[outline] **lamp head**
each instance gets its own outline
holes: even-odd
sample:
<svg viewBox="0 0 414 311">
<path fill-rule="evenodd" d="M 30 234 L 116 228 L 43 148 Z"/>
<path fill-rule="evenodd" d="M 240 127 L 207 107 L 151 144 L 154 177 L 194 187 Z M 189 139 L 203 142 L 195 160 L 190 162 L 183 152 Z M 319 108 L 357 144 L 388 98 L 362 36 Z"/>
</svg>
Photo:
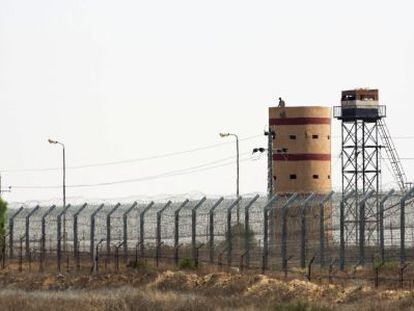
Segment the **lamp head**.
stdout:
<svg viewBox="0 0 414 311">
<path fill-rule="evenodd" d="M 57 144 L 58 142 L 51 139 L 48 139 L 48 142 L 51 144 Z"/>
<path fill-rule="evenodd" d="M 226 137 L 230 135 L 229 133 L 220 133 L 220 135 L 219 133 L 220 137 Z"/>
<path fill-rule="evenodd" d="M 252 154 L 253 152 L 253 154 L 258 152 L 263 153 L 267 150 L 266 149 L 262 147 L 258 148 L 254 148 Z"/>
</svg>

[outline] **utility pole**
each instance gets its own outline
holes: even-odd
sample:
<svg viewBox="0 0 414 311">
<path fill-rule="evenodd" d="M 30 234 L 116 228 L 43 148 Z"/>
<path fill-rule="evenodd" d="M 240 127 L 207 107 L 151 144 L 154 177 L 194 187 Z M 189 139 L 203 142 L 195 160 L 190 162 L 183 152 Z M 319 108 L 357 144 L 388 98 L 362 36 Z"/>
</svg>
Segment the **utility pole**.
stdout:
<svg viewBox="0 0 414 311">
<path fill-rule="evenodd" d="M 268 157 L 268 198 L 272 198 L 274 188 L 273 181 L 273 141 L 275 138 L 275 133 L 269 126 L 269 130 L 264 132 L 264 135 L 267 136 L 268 140 L 268 147 L 267 149 Z"/>
<path fill-rule="evenodd" d="M 264 134 L 268 139 L 268 146 L 267 150 L 268 160 L 268 201 L 272 198 L 274 190 L 273 175 L 273 141 L 275 138 L 275 131 L 271 129 L 270 124 L 269 125 L 268 131 L 265 131 Z M 274 245 L 275 237 L 275 218 L 273 205 L 270 211 L 270 219 L 269 223 L 270 227 L 269 233 L 270 235 L 270 245 Z M 270 247 L 270 256 L 272 256 L 274 251 L 274 247 Z"/>
</svg>

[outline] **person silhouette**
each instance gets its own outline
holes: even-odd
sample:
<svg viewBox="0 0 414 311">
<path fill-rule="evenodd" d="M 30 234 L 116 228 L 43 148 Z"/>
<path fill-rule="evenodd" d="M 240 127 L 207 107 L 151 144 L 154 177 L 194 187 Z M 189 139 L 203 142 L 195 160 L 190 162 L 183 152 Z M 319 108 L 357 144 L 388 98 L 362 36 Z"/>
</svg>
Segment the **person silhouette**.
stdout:
<svg viewBox="0 0 414 311">
<path fill-rule="evenodd" d="M 285 107 L 285 102 L 280 96 L 279 98 L 279 103 L 278 107 Z"/>
</svg>

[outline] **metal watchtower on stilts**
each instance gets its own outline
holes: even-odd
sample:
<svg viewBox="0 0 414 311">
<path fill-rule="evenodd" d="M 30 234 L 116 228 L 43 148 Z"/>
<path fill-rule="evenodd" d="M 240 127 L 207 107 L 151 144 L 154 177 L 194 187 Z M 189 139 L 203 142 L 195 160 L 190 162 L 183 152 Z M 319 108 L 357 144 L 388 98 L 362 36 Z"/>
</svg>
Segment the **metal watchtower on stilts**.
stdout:
<svg viewBox="0 0 414 311">
<path fill-rule="evenodd" d="M 377 221 L 378 197 L 381 187 L 381 150 L 379 128 L 382 118 L 386 117 L 386 107 L 379 105 L 378 98 L 378 90 L 374 89 L 355 89 L 355 90 L 342 91 L 341 106 L 334 107 L 334 117 L 342 122 L 342 150 L 341 154 L 342 166 L 342 192 L 344 196 L 354 190 L 355 195 L 351 199 L 346 202 L 344 223 L 346 229 L 346 233 L 345 237 L 348 244 L 353 244 L 358 242 L 360 217 L 364 218 L 365 229 L 367 232 L 366 239 L 372 239 L 377 227 Z M 364 215 L 359 215 L 358 203 L 369 191 L 374 191 L 377 197 L 376 204 L 368 204 Z"/>
</svg>

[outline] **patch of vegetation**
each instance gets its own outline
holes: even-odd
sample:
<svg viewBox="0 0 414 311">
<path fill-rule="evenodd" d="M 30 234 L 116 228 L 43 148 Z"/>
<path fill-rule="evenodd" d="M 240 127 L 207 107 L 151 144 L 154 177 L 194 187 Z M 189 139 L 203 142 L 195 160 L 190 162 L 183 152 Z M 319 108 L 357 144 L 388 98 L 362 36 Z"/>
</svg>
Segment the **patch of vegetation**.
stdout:
<svg viewBox="0 0 414 311">
<path fill-rule="evenodd" d="M 385 262 L 382 268 L 383 271 L 398 271 L 400 267 L 400 263 L 395 261 L 391 261 L 393 262 Z"/>
<path fill-rule="evenodd" d="M 315 306 L 310 304 L 306 302 L 296 302 L 294 303 L 290 303 L 277 305 L 274 310 L 277 311 L 329 311 L 332 310 L 328 308 Z"/>
<path fill-rule="evenodd" d="M 193 261 L 193 260 L 188 257 L 183 257 L 179 262 L 179 269 L 182 270 L 191 270 L 195 269 L 195 265 Z"/>
<path fill-rule="evenodd" d="M 128 263 L 128 267 L 133 269 L 136 270 L 144 271 L 153 270 L 153 268 L 149 265 L 148 264 L 145 260 L 140 259 L 136 261 L 131 261 Z"/>
<path fill-rule="evenodd" d="M 250 228 L 246 230 L 244 224 L 240 223 L 236 224 L 230 228 L 231 239 L 232 241 L 233 247 L 237 248 L 238 247 L 243 248 L 244 246 L 245 240 L 247 239 L 250 246 L 252 246 L 256 245 L 256 242 L 255 235 L 254 231 Z M 227 231 L 225 237 L 226 235 L 226 245 L 228 244 L 229 236 L 229 232 Z"/>
<path fill-rule="evenodd" d="M 377 256 L 373 256 L 372 264 L 373 266 L 374 271 L 375 269 L 379 269 L 383 267 L 384 263 L 381 259 L 380 256 L 376 255 Z"/>
<path fill-rule="evenodd" d="M 7 202 L 5 201 L 0 197 L 0 248 L 1 250 L 4 246 L 4 241 L 6 226 L 6 220 L 7 206 Z"/>
</svg>

